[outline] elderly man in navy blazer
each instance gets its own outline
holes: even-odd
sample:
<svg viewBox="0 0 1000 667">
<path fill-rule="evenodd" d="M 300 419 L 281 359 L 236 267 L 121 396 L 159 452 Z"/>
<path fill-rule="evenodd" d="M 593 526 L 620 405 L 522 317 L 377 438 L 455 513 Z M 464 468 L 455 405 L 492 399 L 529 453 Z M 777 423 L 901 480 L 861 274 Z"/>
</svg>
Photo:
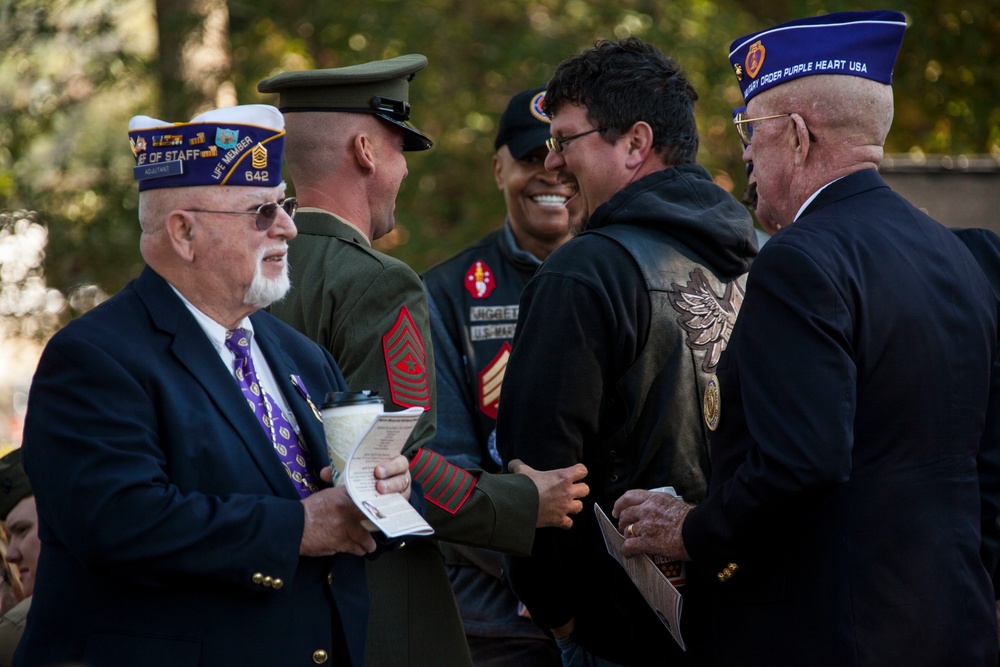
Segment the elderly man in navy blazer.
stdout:
<svg viewBox="0 0 1000 667">
<path fill-rule="evenodd" d="M 69 324 L 46 346 L 31 388 L 24 435 L 24 464 L 37 498 L 42 548 L 34 603 L 14 664 L 35 666 L 79 661 L 93 667 L 215 665 L 361 665 L 367 608 L 362 556 L 377 548 L 344 488 L 329 488 L 329 459 L 316 404 L 329 391 L 347 389 L 331 354 L 260 310 L 287 291 L 286 241 L 294 236 L 295 200 L 285 198 L 280 166 L 284 132 L 281 113 L 269 106 L 251 105 L 207 112 L 182 125 L 144 117 L 132 118 L 129 132 L 140 190 L 141 251 L 148 266 L 116 296 Z M 409 493 L 407 459 L 398 456 L 381 466 L 380 490 Z"/>
<path fill-rule="evenodd" d="M 898 11 L 844 12 L 792 22 L 735 40 L 730 57 L 748 107 L 735 121 L 747 145 L 743 159 L 754 164 L 760 202 L 780 229 L 763 248 L 749 272 L 745 302 L 706 399 L 712 469 L 708 497 L 695 508 L 645 491 L 630 491 L 614 509 L 628 535 L 626 550 L 692 559 L 690 595 L 710 595 L 713 658 L 726 665 L 997 665 L 997 639 L 991 578 L 997 558 L 1000 442 L 994 425 L 997 396 L 997 311 L 990 285 L 959 238 L 891 191 L 877 172 L 893 113 L 891 74 L 906 22 Z"/>
</svg>

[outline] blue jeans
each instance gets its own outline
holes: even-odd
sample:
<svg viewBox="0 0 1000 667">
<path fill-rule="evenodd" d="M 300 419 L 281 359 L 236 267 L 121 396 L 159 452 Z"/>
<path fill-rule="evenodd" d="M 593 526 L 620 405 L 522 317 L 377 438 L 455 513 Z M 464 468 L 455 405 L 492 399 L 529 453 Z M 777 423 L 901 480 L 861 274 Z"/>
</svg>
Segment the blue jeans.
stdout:
<svg viewBox="0 0 1000 667">
<path fill-rule="evenodd" d="M 570 638 L 557 639 L 556 642 L 562 653 L 562 661 L 563 667 L 627 667 L 625 666 L 602 658 L 593 654 Z"/>
</svg>

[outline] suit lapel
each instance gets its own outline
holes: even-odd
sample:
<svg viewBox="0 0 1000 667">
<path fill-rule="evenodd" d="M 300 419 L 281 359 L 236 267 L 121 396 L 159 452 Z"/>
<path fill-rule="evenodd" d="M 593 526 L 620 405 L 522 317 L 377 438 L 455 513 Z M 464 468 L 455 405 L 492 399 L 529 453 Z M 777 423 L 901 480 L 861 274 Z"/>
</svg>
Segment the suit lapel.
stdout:
<svg viewBox="0 0 1000 667">
<path fill-rule="evenodd" d="M 163 279 L 151 269 L 147 267 L 136 281 L 135 287 L 156 326 L 173 337 L 170 349 L 180 363 L 204 389 L 211 402 L 231 425 L 243 446 L 249 453 L 276 495 L 298 499 L 298 495 L 270 441 L 246 402 L 238 385 L 204 332 L 185 305 Z"/>
<path fill-rule="evenodd" d="M 300 375 L 295 364 L 276 338 L 273 330 L 274 320 L 261 314 L 255 314 L 250 317 L 253 324 L 255 337 L 270 366 L 280 390 L 284 397 L 297 422 L 300 437 L 305 443 L 311 456 L 317 473 L 323 467 L 329 465 L 329 458 L 325 444 L 325 436 L 322 423 L 313 410 L 313 405 L 318 409 L 316 397 L 308 396 L 309 389 Z M 300 386 L 296 387 L 291 379 L 294 374 Z"/>
</svg>

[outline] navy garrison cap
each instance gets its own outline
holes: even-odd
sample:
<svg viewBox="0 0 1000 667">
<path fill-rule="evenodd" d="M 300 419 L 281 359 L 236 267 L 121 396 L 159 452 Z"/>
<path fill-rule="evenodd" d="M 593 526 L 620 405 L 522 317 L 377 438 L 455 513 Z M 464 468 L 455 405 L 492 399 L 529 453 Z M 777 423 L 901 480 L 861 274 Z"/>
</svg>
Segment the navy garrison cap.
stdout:
<svg viewBox="0 0 1000 667">
<path fill-rule="evenodd" d="M 904 15 L 897 11 L 878 10 L 872 11 L 842 12 L 796 20 L 739 38 L 732 43 L 729 58 L 746 102 L 761 92 L 803 76 L 826 74 L 858 76 L 891 85 L 893 67 L 902 41 L 906 24 Z"/>
<path fill-rule="evenodd" d="M 139 190 L 192 186 L 231 185 L 274 187 L 282 184 L 282 154 L 285 135 L 283 115 L 275 108 L 265 105 L 245 105 L 212 110 L 199 115 L 186 123 L 173 123 L 144 116 L 134 116 L 129 122 L 129 140 L 137 163 L 133 171 L 134 180 L 139 181 Z"/>
<path fill-rule="evenodd" d="M 259 82 L 257 88 L 260 93 L 277 93 L 279 97 L 278 107 L 282 113 L 301 112 L 347 112 L 372 114 L 404 130 L 404 150 L 413 151 L 429 149 L 432 145 L 432 141 L 409 123 L 410 107 L 408 96 L 409 83 L 417 72 L 427 66 L 427 57 L 417 54 L 409 54 L 390 59 L 337 68 L 285 72 Z"/>
<path fill-rule="evenodd" d="M 0 458 L 0 520 L 6 520 L 8 514 L 21 500 L 33 493 L 28 479 L 21 462 L 21 449 L 16 449 Z"/>
<path fill-rule="evenodd" d="M 520 92 L 511 99 L 501 118 L 494 144 L 496 150 L 506 144 L 514 159 L 521 160 L 539 148 L 545 148 L 546 142 L 551 136 L 550 128 L 551 120 L 542 109 L 546 87 L 538 87 Z"/>
</svg>

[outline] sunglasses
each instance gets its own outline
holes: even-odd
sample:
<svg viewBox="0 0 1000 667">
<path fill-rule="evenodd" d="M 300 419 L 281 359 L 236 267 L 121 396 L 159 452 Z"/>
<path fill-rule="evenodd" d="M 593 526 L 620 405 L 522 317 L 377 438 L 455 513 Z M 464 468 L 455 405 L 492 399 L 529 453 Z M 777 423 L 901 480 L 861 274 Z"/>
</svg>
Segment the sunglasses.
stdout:
<svg viewBox="0 0 1000 667">
<path fill-rule="evenodd" d="M 196 209 L 184 209 L 190 212 L 198 212 L 224 214 L 239 215 L 254 215 L 256 228 L 260 231 L 266 231 L 272 226 L 276 219 L 278 207 L 282 208 L 288 216 L 293 219 L 297 210 L 298 206 L 297 200 L 293 197 L 289 197 L 277 202 L 267 202 L 258 206 L 255 210 L 241 211 L 231 211 Z"/>
</svg>

